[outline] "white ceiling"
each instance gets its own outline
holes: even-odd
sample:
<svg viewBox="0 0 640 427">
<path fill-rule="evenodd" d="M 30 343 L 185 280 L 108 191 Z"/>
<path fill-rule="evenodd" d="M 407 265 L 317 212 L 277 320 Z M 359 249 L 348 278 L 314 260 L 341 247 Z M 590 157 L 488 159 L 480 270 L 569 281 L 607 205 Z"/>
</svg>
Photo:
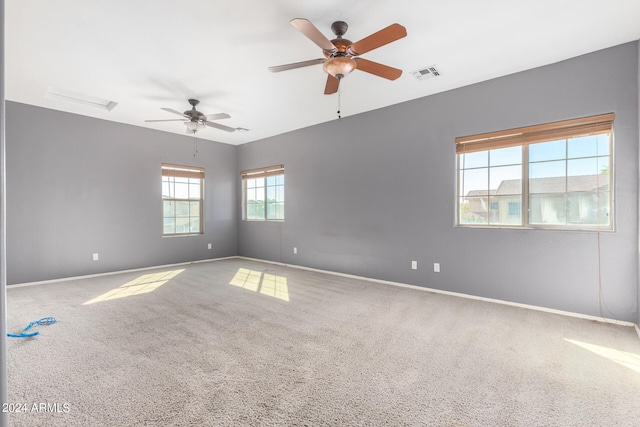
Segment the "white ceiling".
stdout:
<svg viewBox="0 0 640 427">
<path fill-rule="evenodd" d="M 217 123 L 232 127 L 249 128 L 248 132 L 229 133 L 207 127 L 198 133 L 199 138 L 239 145 L 337 118 L 338 100 L 344 117 L 562 60 L 623 43 L 640 39 L 640 0 L 396 0 L 324 1 L 284 0 L 183 1 L 179 0 L 6 0 L 5 89 L 8 100 L 184 135 L 185 127 L 181 122 L 147 123 L 143 120 L 180 118 L 160 109 L 166 107 L 181 111 L 188 109 L 187 98 L 200 99 L 199 110 L 206 114 L 225 112 L 232 116 Z M 408 36 L 361 56 L 405 71 L 398 80 L 390 81 L 356 70 L 341 82 L 340 96 L 323 94 L 326 77 L 320 65 L 277 73 L 268 72 L 267 67 L 323 57 L 319 48 L 290 25 L 291 18 L 307 18 L 330 39 L 334 38 L 329 27 L 336 20 L 346 21 L 350 27 L 345 37 L 355 42 L 391 24 L 400 23 L 407 28 Z M 118 102 L 111 112 L 43 97 L 49 87 Z M 436 64 L 442 76 L 417 82 L 409 72 Z"/>
</svg>

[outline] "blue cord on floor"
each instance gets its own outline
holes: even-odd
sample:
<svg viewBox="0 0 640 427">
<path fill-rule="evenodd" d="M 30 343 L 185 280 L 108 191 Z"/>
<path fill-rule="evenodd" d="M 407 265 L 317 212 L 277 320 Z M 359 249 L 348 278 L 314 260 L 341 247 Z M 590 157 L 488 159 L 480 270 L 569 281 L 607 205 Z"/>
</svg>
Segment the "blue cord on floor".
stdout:
<svg viewBox="0 0 640 427">
<path fill-rule="evenodd" d="M 32 322 L 19 334 L 15 334 L 7 333 L 7 337 L 20 338 L 27 338 L 35 336 L 39 334 L 39 331 L 28 333 L 31 328 L 36 325 L 49 325 L 53 324 L 57 322 L 55 318 L 51 317 L 46 317 Z"/>
</svg>

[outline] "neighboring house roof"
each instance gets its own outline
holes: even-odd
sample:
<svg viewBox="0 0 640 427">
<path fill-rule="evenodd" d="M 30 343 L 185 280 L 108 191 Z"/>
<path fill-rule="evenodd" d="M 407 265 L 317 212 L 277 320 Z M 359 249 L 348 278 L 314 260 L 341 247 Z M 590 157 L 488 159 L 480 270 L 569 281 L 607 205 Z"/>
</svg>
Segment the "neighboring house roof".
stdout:
<svg viewBox="0 0 640 427">
<path fill-rule="evenodd" d="M 472 190 L 467 193 L 466 197 L 480 197 L 488 195 L 486 190 Z M 491 195 L 495 195 L 497 190 L 493 189 L 488 191 L 490 196 Z"/>
<path fill-rule="evenodd" d="M 529 180 L 529 193 L 564 193 L 565 191 L 574 192 L 608 191 L 609 187 L 608 176 L 598 175 L 586 175 L 582 176 L 540 178 L 534 178 Z M 493 189 L 489 190 L 489 195 L 508 195 L 521 193 L 521 179 L 514 179 L 512 180 L 505 180 L 500 183 L 497 189 Z M 487 191 L 483 190 L 472 190 L 467 193 L 465 197 L 472 198 L 482 197 L 487 195 Z"/>
</svg>

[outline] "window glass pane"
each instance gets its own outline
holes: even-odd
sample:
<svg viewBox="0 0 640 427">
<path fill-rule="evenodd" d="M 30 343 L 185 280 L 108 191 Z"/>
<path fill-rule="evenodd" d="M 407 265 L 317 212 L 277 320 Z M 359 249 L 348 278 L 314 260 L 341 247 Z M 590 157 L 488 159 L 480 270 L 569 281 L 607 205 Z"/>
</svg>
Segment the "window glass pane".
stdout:
<svg viewBox="0 0 640 427">
<path fill-rule="evenodd" d="M 505 195 L 503 196 L 490 197 L 489 206 L 489 223 L 496 225 L 522 225 L 522 210 L 521 195 Z"/>
<path fill-rule="evenodd" d="M 182 233 L 186 234 L 190 232 L 190 220 L 187 216 L 186 218 L 176 218 L 176 230 L 175 232 L 179 234 Z"/>
<path fill-rule="evenodd" d="M 554 161 L 552 162 L 531 163 L 529 167 L 529 193 L 553 193 L 560 192 L 564 193 L 566 190 L 566 161 Z"/>
<path fill-rule="evenodd" d="M 163 232 L 166 234 L 171 234 L 175 233 L 175 219 L 173 218 L 164 218 L 164 225 Z"/>
<path fill-rule="evenodd" d="M 247 202 L 247 218 L 250 219 L 256 220 L 260 219 L 264 219 L 264 205 L 263 201 L 259 201 L 255 202 Z"/>
<path fill-rule="evenodd" d="M 489 202 L 487 192 L 483 195 L 474 195 L 462 197 L 460 202 L 461 210 L 460 220 L 462 224 L 488 224 Z"/>
<path fill-rule="evenodd" d="M 592 192 L 598 191 L 598 189 L 607 190 L 608 188 L 608 180 L 607 175 L 589 175 L 585 176 L 571 176 L 567 177 L 567 192 L 579 192 L 583 191 Z"/>
<path fill-rule="evenodd" d="M 517 164 L 521 164 L 522 160 L 522 147 L 518 146 L 514 147 L 510 147 L 501 149 L 489 150 L 490 166 L 511 165 Z"/>
<path fill-rule="evenodd" d="M 266 205 L 267 209 L 266 211 L 267 219 L 272 220 L 280 220 L 284 219 L 284 203 L 271 202 Z"/>
<path fill-rule="evenodd" d="M 534 224 L 560 225 L 565 224 L 565 193 L 561 194 L 531 194 L 529 197 L 529 223 Z"/>
<path fill-rule="evenodd" d="M 199 217 L 200 215 L 200 202 L 189 202 L 189 207 L 190 205 L 189 211 L 189 215 L 192 217 Z"/>
<path fill-rule="evenodd" d="M 598 223 L 598 192 L 573 192 L 567 194 L 567 222 L 570 224 L 589 224 L 594 225 Z"/>
<path fill-rule="evenodd" d="M 276 187 L 276 200 L 279 202 L 284 202 L 284 186 L 280 186 Z"/>
<path fill-rule="evenodd" d="M 462 170 L 462 175 L 461 186 L 462 190 L 460 196 L 467 196 L 471 192 L 477 193 L 480 192 L 487 193 L 489 189 L 489 168 L 482 168 L 480 169 Z"/>
<path fill-rule="evenodd" d="M 189 187 L 189 198 L 192 199 L 200 199 L 201 196 L 200 191 L 200 185 L 199 183 L 197 184 L 190 184 Z"/>
<path fill-rule="evenodd" d="M 189 231 L 192 233 L 196 233 L 200 232 L 200 219 L 198 218 L 190 218 L 189 227 Z"/>
<path fill-rule="evenodd" d="M 522 172 L 522 168 L 520 164 L 515 166 L 509 166 L 493 167 L 489 169 L 490 181 L 490 189 L 495 190 L 495 194 L 521 194 L 521 190 L 522 184 L 521 180 Z"/>
<path fill-rule="evenodd" d="M 246 192 L 246 198 L 247 202 L 252 202 L 256 200 L 257 198 L 256 190 L 254 189 L 250 189 L 248 188 Z"/>
<path fill-rule="evenodd" d="M 167 200 L 163 201 L 163 216 L 166 217 L 171 217 L 175 216 L 175 202 L 171 201 L 165 201 Z"/>
<path fill-rule="evenodd" d="M 610 134 L 600 134 L 602 135 L 597 135 L 598 155 L 600 156 L 605 155 L 609 155 L 610 153 Z"/>
<path fill-rule="evenodd" d="M 610 158 L 607 156 L 605 157 L 599 157 L 598 160 L 598 173 L 602 175 L 608 175 L 609 173 L 609 167 L 610 169 L 609 162 Z"/>
<path fill-rule="evenodd" d="M 536 144 L 530 144 L 528 148 L 529 152 L 529 161 L 532 162 L 551 160 L 564 159 L 566 155 L 566 139 Z"/>
<path fill-rule="evenodd" d="M 248 220 L 252 220 L 255 219 L 255 206 L 253 202 L 248 202 L 246 206 L 246 217 Z"/>
<path fill-rule="evenodd" d="M 572 160 L 567 160 L 567 176 L 577 176 L 598 175 L 598 159 L 594 157 L 591 158 L 587 158 Z"/>
<path fill-rule="evenodd" d="M 597 140 L 597 136 L 593 135 L 594 136 L 588 136 L 573 138 L 567 140 L 567 157 L 569 158 L 592 157 L 609 154 L 607 152 L 599 153 L 599 145 Z"/>
<path fill-rule="evenodd" d="M 276 204 L 274 203 L 267 203 L 267 219 L 276 219 Z"/>
<path fill-rule="evenodd" d="M 276 184 L 279 185 L 284 185 L 284 174 L 281 174 L 276 176 Z"/>
<path fill-rule="evenodd" d="M 175 216 L 178 217 L 189 217 L 189 203 L 191 202 L 183 201 L 176 201 L 175 204 Z"/>
<path fill-rule="evenodd" d="M 163 181 L 162 186 L 162 196 L 163 198 L 167 198 L 172 197 L 172 195 L 174 192 L 172 188 L 172 187 L 168 181 Z"/>
<path fill-rule="evenodd" d="M 459 163 L 461 169 L 465 169 L 483 167 L 488 167 L 488 151 L 481 151 L 479 152 L 474 152 L 470 153 L 460 154 Z"/>
<path fill-rule="evenodd" d="M 276 187 L 267 187 L 267 201 L 275 201 L 276 197 Z"/>
<path fill-rule="evenodd" d="M 175 195 L 172 197 L 179 199 L 188 199 L 189 195 L 189 185 L 186 183 L 178 183 L 176 178 L 175 189 Z"/>
<path fill-rule="evenodd" d="M 606 226 L 611 225 L 610 212 L 611 193 L 607 191 L 599 191 L 598 194 L 598 211 L 596 221 L 599 225 Z"/>
<path fill-rule="evenodd" d="M 267 177 L 266 178 L 266 185 L 268 186 L 272 186 L 276 184 L 276 176 L 269 176 Z"/>
<path fill-rule="evenodd" d="M 471 211 L 471 207 L 472 207 L 470 199 L 464 197 L 459 199 L 459 224 L 475 224 L 479 222 L 482 223 L 486 223 L 486 218 L 478 217 L 475 213 Z"/>
</svg>

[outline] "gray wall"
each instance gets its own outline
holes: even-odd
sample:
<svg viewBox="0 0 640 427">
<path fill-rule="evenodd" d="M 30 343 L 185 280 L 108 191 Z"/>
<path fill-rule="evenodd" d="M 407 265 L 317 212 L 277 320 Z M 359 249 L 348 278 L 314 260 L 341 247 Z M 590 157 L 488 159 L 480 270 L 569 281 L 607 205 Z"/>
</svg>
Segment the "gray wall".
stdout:
<svg viewBox="0 0 640 427">
<path fill-rule="evenodd" d="M 194 157 L 193 138 L 15 103 L 7 102 L 7 247 L 8 283 L 12 284 L 236 255 L 237 233 L 237 147 L 208 141 L 198 141 L 198 156 Z M 163 162 L 205 167 L 205 235 L 162 238 L 161 171 L 160 166 Z M 93 252 L 99 253 L 99 261 L 92 261 Z M 207 243 L 212 243 L 212 250 L 207 249 Z"/>
<path fill-rule="evenodd" d="M 239 222 L 238 228 L 238 251 L 240 255 L 493 298 L 630 321 L 637 321 L 638 287 L 638 43 L 634 42 L 536 69 L 274 137 L 239 147 L 239 170 L 283 163 L 286 169 L 286 219 L 284 223 Z M 615 112 L 615 231 L 600 233 L 603 300 L 599 300 L 597 232 L 497 229 L 475 229 L 455 227 L 456 162 L 454 137 L 604 113 Z M 442 273 L 433 273 L 433 262 L 441 263 Z M 419 270 L 410 270 L 410 260 L 418 260 Z"/>
</svg>

